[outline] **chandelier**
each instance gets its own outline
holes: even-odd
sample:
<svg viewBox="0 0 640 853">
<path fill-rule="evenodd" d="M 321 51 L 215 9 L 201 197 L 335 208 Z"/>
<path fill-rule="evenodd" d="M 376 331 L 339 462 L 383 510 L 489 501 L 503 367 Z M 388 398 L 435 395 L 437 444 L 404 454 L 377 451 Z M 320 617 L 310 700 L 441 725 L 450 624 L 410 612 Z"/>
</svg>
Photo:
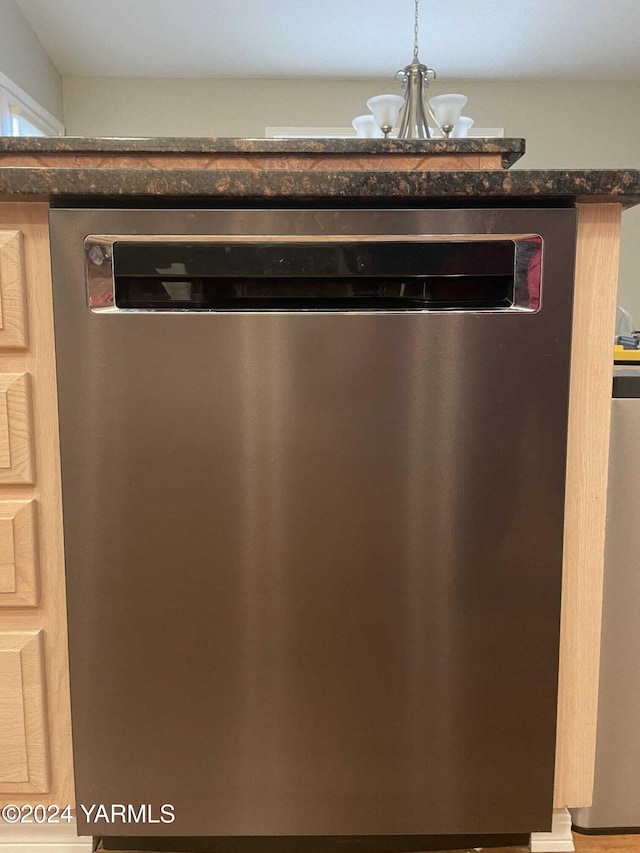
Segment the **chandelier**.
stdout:
<svg viewBox="0 0 640 853">
<path fill-rule="evenodd" d="M 454 136 L 466 135 L 474 120 L 461 116 L 462 109 L 467 102 L 465 95 L 453 94 L 440 95 L 429 100 L 427 93 L 430 82 L 436 79 L 436 72 L 419 60 L 419 0 L 414 0 L 414 34 L 413 57 L 411 63 L 396 74 L 396 80 L 400 82 L 404 91 L 404 96 L 390 94 L 374 96 L 366 102 L 372 114 L 357 117 L 352 123 L 359 136 L 374 136 L 382 134 L 386 139 L 397 126 L 397 139 L 431 139 L 432 134 L 428 119 L 439 136 L 449 138 L 456 129 Z"/>
</svg>

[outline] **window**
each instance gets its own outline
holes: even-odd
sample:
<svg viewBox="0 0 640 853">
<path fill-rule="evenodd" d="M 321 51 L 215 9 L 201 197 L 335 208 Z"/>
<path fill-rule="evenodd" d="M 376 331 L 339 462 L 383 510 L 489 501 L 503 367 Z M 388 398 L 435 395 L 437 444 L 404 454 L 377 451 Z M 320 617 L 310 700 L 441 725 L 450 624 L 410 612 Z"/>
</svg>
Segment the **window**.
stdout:
<svg viewBox="0 0 640 853">
<path fill-rule="evenodd" d="M 52 115 L 2 73 L 0 73 L 0 136 L 59 136 L 64 135 L 64 126 Z"/>
</svg>

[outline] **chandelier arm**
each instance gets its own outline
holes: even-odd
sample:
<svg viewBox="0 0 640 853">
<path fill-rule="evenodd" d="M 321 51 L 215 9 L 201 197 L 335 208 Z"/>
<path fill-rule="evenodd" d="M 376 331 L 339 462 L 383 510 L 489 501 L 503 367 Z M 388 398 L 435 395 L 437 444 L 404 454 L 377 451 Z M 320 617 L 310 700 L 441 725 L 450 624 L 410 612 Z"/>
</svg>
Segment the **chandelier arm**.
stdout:
<svg viewBox="0 0 640 853">
<path fill-rule="evenodd" d="M 429 101 L 426 90 L 426 88 L 423 92 L 424 102 L 427 113 L 434 123 L 435 126 L 438 130 L 444 137 L 444 132 L 434 113 Z"/>
</svg>

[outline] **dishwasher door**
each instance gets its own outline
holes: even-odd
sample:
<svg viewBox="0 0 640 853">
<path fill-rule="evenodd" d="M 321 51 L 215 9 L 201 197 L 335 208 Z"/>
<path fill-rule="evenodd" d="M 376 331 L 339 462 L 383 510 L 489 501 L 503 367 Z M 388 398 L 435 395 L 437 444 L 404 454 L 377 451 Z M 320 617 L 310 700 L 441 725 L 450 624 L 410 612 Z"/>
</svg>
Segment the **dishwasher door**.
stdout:
<svg viewBox="0 0 640 853">
<path fill-rule="evenodd" d="M 564 490 L 575 214 L 573 210 L 82 210 L 51 212 L 76 790 L 79 805 L 105 804 L 107 814 L 78 809 L 79 832 L 107 836 L 315 836 L 516 833 L 550 829 L 554 768 Z M 139 823 L 112 804 L 149 807 Z"/>
</svg>

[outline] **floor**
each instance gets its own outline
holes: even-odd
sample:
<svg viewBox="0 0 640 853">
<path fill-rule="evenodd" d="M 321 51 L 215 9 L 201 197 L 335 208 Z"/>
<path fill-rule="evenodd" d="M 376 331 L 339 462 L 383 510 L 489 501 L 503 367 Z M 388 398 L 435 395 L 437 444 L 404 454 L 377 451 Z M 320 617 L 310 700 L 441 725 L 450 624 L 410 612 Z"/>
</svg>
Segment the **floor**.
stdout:
<svg viewBox="0 0 640 853">
<path fill-rule="evenodd" d="M 580 853 L 600 853 L 600 851 L 623 851 L 626 853 L 640 853 L 640 834 L 623 836 L 613 836 L 581 835 L 574 832 L 576 851 L 580 851 Z"/>
<path fill-rule="evenodd" d="M 576 853 L 613 853 L 619 851 L 623 853 L 640 853 L 640 834 L 622 836 L 586 835 L 574 833 L 574 840 Z M 529 847 L 511 847 L 509 848 L 495 848 L 490 851 L 486 849 L 485 853 L 529 853 Z"/>
<path fill-rule="evenodd" d="M 576 853 L 615 853 L 640 853 L 640 834 L 623 836 L 585 835 L 574 833 L 574 840 Z M 490 850 L 486 849 L 483 853 L 529 853 L 529 847 L 510 847 L 508 848 L 494 848 Z"/>
</svg>

